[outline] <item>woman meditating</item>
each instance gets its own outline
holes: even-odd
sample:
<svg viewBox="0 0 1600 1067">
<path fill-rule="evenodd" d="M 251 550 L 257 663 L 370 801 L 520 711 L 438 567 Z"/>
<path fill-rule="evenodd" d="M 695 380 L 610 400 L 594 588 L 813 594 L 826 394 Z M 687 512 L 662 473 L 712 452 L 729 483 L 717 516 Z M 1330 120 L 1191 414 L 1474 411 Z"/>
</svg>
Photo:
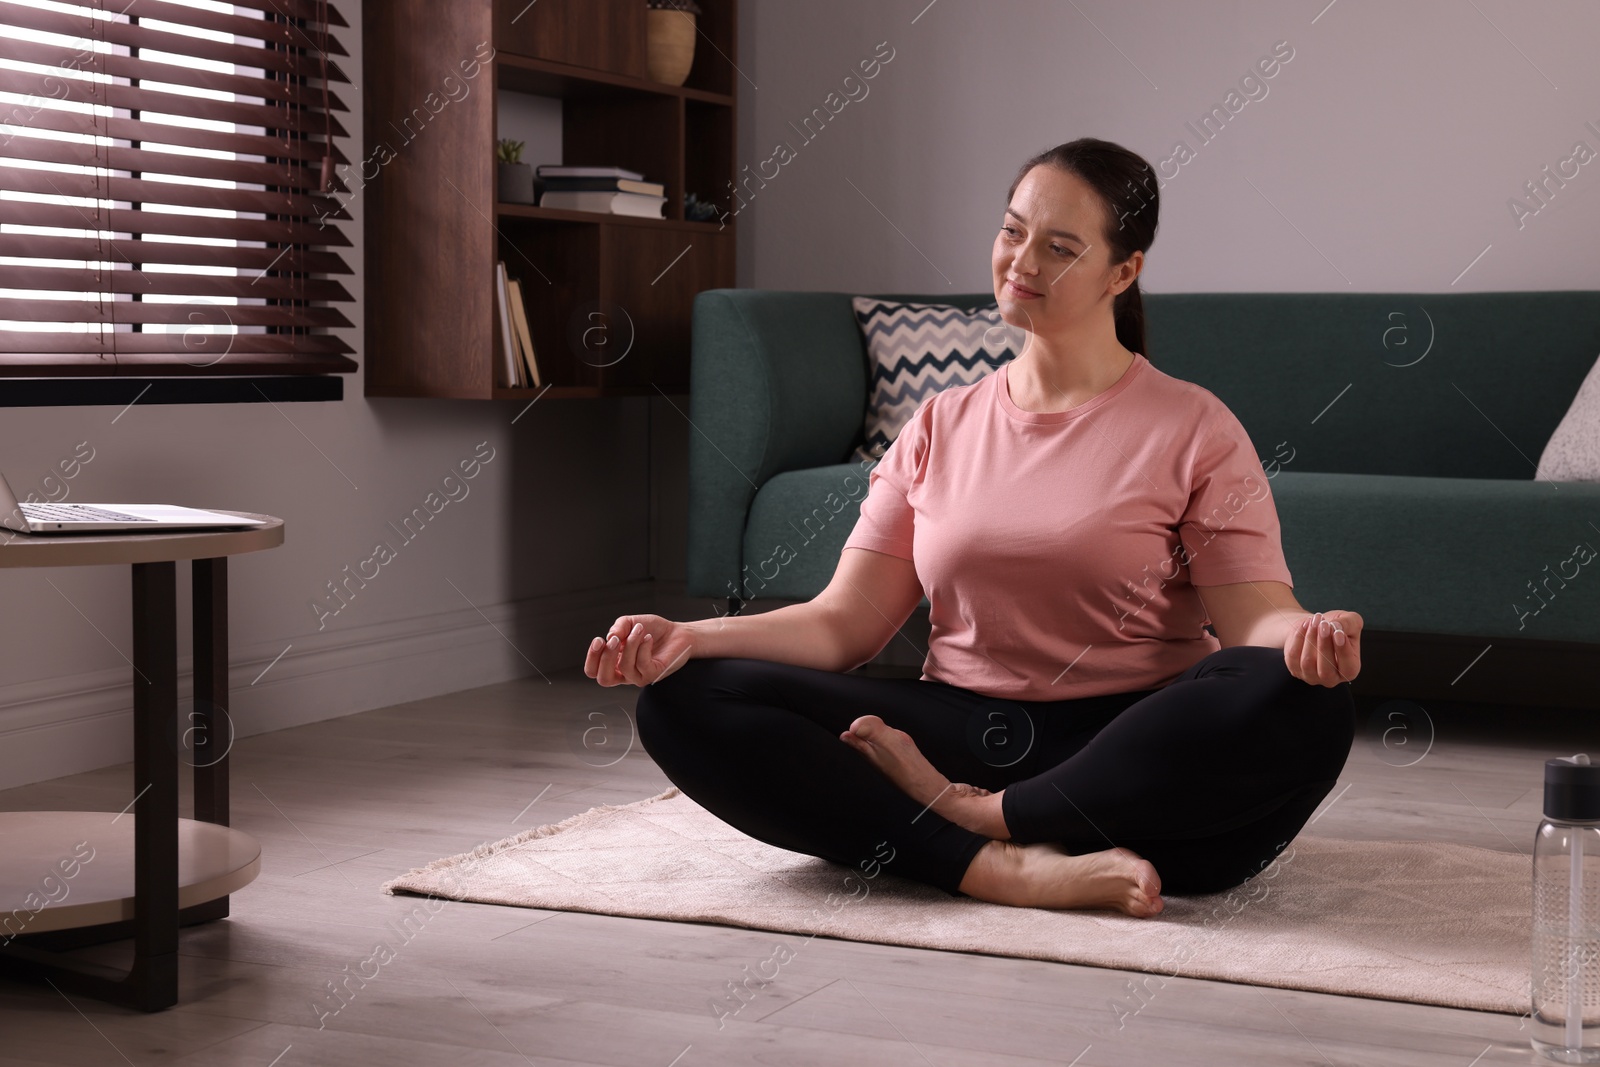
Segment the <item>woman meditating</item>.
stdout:
<svg viewBox="0 0 1600 1067">
<path fill-rule="evenodd" d="M 679 623 L 653 615 L 625 615 L 589 647 L 584 671 L 603 686 L 638 685 L 637 733 L 645 749 L 683 792 L 733 827 L 767 843 L 865 870 L 871 865 L 990 903 L 1051 908 L 1113 908 L 1140 917 L 1161 912 L 1162 895 L 1222 892 L 1263 869 L 1288 845 L 1336 782 L 1352 744 L 1362 616 L 1352 611 L 1309 612 L 1296 601 L 1265 474 L 1243 425 L 1211 391 L 1165 374 L 1146 358 L 1138 277 L 1158 224 L 1154 173 L 1144 159 L 1113 143 L 1081 138 L 1028 159 L 1013 182 L 992 249 L 992 283 L 1001 318 L 1027 334 L 1021 354 L 978 381 L 926 397 L 879 461 L 830 585 L 812 600 L 768 612 Z M 921 679 L 846 674 L 884 649 L 926 594 L 932 628 Z"/>
</svg>

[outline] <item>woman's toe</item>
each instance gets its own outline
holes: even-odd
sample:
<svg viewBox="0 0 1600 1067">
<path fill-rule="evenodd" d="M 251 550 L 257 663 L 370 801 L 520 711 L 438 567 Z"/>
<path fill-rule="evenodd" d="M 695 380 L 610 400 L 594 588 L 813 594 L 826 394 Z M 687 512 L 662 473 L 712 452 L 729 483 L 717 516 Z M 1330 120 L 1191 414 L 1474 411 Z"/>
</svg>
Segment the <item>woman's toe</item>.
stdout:
<svg viewBox="0 0 1600 1067">
<path fill-rule="evenodd" d="M 859 739 L 870 741 L 877 740 L 886 728 L 884 721 L 876 714 L 861 715 L 850 724 L 849 731 Z"/>
</svg>

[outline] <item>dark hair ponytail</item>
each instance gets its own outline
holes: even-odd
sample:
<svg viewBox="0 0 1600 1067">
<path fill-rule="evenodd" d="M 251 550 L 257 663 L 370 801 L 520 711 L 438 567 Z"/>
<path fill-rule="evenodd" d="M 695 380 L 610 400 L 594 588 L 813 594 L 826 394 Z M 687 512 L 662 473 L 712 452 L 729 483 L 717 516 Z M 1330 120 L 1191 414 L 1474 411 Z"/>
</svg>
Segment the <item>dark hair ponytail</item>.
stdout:
<svg viewBox="0 0 1600 1067">
<path fill-rule="evenodd" d="M 1148 252 L 1158 227 L 1159 193 L 1153 169 L 1141 156 L 1115 143 L 1093 138 L 1081 138 L 1039 153 L 1022 164 L 1007 194 L 1008 204 L 1024 176 L 1037 165 L 1052 165 L 1072 173 L 1090 185 L 1100 197 L 1108 220 L 1105 237 L 1112 264 L 1125 262 L 1135 251 Z M 1129 350 L 1147 356 L 1144 312 L 1138 278 L 1114 298 L 1113 311 L 1117 341 Z"/>
</svg>

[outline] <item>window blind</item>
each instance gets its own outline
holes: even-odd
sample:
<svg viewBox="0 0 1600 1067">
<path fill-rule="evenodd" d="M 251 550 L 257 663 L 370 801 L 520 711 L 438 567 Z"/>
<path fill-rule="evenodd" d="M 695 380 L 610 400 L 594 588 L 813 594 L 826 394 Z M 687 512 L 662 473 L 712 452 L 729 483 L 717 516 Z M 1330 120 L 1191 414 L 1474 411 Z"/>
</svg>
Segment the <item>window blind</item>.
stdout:
<svg viewBox="0 0 1600 1067">
<path fill-rule="evenodd" d="M 339 277 L 351 273 L 340 250 L 351 244 L 337 223 L 350 217 L 339 201 L 337 138 L 347 133 L 336 117 L 347 109 L 333 88 L 348 81 L 337 60 L 347 54 L 330 31 L 348 24 L 323 0 L 79 0 L 0 0 L 0 376 L 316 374 L 352 372 L 349 343 L 329 330 L 353 325 L 338 306 L 353 299 Z"/>
</svg>

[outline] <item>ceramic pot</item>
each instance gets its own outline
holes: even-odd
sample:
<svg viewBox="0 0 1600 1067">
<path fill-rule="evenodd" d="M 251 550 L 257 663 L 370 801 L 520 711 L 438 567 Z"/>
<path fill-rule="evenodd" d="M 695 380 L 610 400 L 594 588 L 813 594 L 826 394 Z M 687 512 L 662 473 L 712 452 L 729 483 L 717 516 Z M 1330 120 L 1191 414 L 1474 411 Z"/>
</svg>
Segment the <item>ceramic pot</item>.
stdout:
<svg viewBox="0 0 1600 1067">
<path fill-rule="evenodd" d="M 647 12 L 647 70 L 652 80 L 679 87 L 686 81 L 692 67 L 697 33 L 695 15 L 679 10 L 662 10 L 652 9 Z"/>
<path fill-rule="evenodd" d="M 527 163 L 507 163 L 497 161 L 498 200 L 503 203 L 534 204 L 533 168 Z"/>
</svg>

